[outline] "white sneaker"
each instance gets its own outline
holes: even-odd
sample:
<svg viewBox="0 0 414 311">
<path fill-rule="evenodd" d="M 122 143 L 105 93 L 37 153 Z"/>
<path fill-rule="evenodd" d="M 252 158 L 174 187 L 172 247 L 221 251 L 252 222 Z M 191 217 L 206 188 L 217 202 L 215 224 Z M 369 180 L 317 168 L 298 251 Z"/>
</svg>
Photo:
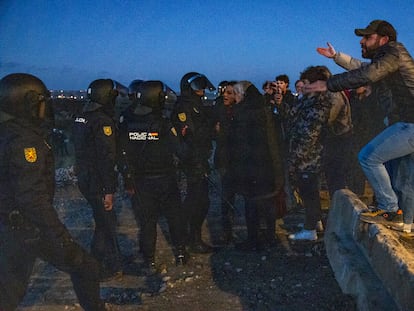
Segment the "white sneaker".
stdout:
<svg viewBox="0 0 414 311">
<path fill-rule="evenodd" d="M 414 229 L 414 224 L 396 223 L 397 224 L 392 224 L 390 227 L 390 229 L 407 233 L 411 233 L 412 229 Z"/>
<path fill-rule="evenodd" d="M 323 221 L 319 220 L 316 225 L 316 231 L 318 232 L 322 232 L 324 231 L 324 227 L 322 222 Z"/>
<path fill-rule="evenodd" d="M 288 235 L 289 239 L 294 240 L 303 240 L 316 241 L 318 237 L 317 236 L 316 230 L 308 230 L 304 229 L 296 233 Z"/>
<path fill-rule="evenodd" d="M 315 228 L 317 232 L 322 232 L 324 231 L 324 227 L 322 222 L 320 219 L 317 223 Z M 299 223 L 297 226 L 297 227 L 302 228 L 304 228 L 304 223 Z"/>
</svg>

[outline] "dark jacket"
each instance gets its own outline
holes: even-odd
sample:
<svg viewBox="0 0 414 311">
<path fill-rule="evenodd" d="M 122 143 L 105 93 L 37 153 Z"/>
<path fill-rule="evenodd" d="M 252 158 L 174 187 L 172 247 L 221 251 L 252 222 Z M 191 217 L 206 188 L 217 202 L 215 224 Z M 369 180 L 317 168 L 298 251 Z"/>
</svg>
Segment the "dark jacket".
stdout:
<svg viewBox="0 0 414 311">
<path fill-rule="evenodd" d="M 263 196 L 268 194 L 275 195 L 279 191 L 283 184 L 283 174 L 282 163 L 274 128 L 274 124 L 268 111 L 265 106 L 263 97 L 257 89 L 252 85 L 246 90 L 244 98 L 240 103 L 234 105 L 234 116 L 230 128 L 230 156 L 229 165 L 237 191 L 242 194 L 251 197 Z"/>
<path fill-rule="evenodd" d="M 353 89 L 373 82 L 378 91 L 378 99 L 387 112 L 388 119 L 390 124 L 400 121 L 405 122 L 414 123 L 414 60 L 406 49 L 401 43 L 395 42 L 390 42 L 380 47 L 373 58 L 371 63 L 365 63 L 341 53 L 337 53 L 335 60 L 336 63 L 351 71 L 335 75 L 329 79 L 327 85 L 329 90 L 334 91 L 338 91 L 348 89 Z"/>
<path fill-rule="evenodd" d="M 18 211 L 28 223 L 39 229 L 42 235 L 48 235 L 52 238 L 68 232 L 60 221 L 56 212 L 53 207 L 54 185 L 54 162 L 51 148 L 45 141 L 43 131 L 38 128 L 34 127 L 26 121 L 11 117 L 6 119 L 4 114 L 0 112 L 2 115 L 2 121 L 0 121 L 0 221 L 8 223 L 10 211 Z"/>
<path fill-rule="evenodd" d="M 229 135 L 230 127 L 233 117 L 233 113 L 234 105 L 226 106 L 223 102 L 222 97 L 218 98 L 214 107 L 215 113 L 215 122 L 219 124 L 219 130 L 215 136 L 216 144 L 216 148 L 214 156 L 214 164 L 217 169 L 227 169 L 229 165 L 229 147 L 231 136 Z"/>
<path fill-rule="evenodd" d="M 175 110 L 172 116 L 173 123 L 178 133 L 189 148 L 189 152 L 187 158 L 181 163 L 184 170 L 188 169 L 197 174 L 203 174 L 209 171 L 208 159 L 210 158 L 212 149 L 213 129 L 214 128 L 212 115 L 207 111 L 212 109 L 203 105 L 200 97 L 194 94 L 184 94 L 178 97 Z"/>
<path fill-rule="evenodd" d="M 82 113 L 75 118 L 73 129 L 73 135 L 75 151 L 76 165 L 76 170 L 79 188 L 83 194 L 94 195 L 101 195 L 114 193 L 116 189 L 117 179 L 115 170 L 116 156 L 116 128 L 113 120 L 101 110 L 101 105 L 91 102 L 86 104 Z"/>
</svg>

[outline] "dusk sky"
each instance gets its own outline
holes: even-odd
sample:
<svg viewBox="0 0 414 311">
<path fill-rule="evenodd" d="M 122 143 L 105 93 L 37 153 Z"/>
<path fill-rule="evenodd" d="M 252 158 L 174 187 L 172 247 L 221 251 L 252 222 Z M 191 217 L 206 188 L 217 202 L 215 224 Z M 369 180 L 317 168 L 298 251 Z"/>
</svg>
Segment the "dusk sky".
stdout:
<svg viewBox="0 0 414 311">
<path fill-rule="evenodd" d="M 67 90 L 86 89 L 90 82 L 99 78 L 112 78 L 127 86 L 133 79 L 161 80 L 178 92 L 180 78 L 189 71 L 203 72 L 216 87 L 221 80 L 250 80 L 260 89 L 263 82 L 283 73 L 290 77 L 292 88 L 301 71 L 310 65 L 327 65 L 334 74 L 343 71 L 332 62 L 317 54 L 316 47 L 325 46 L 328 40 L 336 49 L 360 58 L 359 37 L 355 36 L 354 29 L 366 27 L 372 19 L 385 19 L 394 25 L 398 33 L 398 41 L 403 42 L 411 54 L 414 55 L 414 45 L 413 2 L 396 0 L 356 1 L 268 1 L 264 0 L 256 1 L 186 1 L 176 0 L 164 1 L 138 0 L 62 1 L 44 0 L 0 0 L 0 77 L 16 72 L 32 73 L 42 79 L 49 89 L 62 89 Z"/>
</svg>

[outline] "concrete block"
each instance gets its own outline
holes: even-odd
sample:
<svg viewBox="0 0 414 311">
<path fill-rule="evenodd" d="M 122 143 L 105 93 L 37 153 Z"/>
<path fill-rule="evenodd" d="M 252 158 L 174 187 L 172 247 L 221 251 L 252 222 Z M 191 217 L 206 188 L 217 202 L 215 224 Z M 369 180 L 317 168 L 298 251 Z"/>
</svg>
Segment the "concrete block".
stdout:
<svg viewBox="0 0 414 311">
<path fill-rule="evenodd" d="M 400 296 L 390 290 L 393 286 L 389 285 L 400 277 L 391 278 L 390 275 L 397 276 L 396 272 L 389 272 L 386 279 L 384 273 L 377 273 L 378 267 L 373 262 L 384 260 L 384 263 L 390 263 L 382 257 L 391 255 L 373 242 L 361 242 L 369 240 L 367 232 L 363 230 L 364 227 L 373 226 L 379 227 L 375 225 L 360 224 L 359 215 L 362 210 L 366 209 L 365 204 L 361 202 L 355 194 L 350 191 L 344 189 L 336 192 L 333 198 L 329 212 L 325 237 L 325 244 L 328 257 L 336 279 L 344 293 L 349 294 L 354 296 L 359 310 L 408 310 L 406 301 L 400 301 Z M 367 243 L 372 246 L 369 252 L 366 248 Z M 394 255 L 390 261 L 395 262 L 397 258 Z M 392 247 L 396 247 L 396 243 L 392 243 Z M 401 268 L 398 273 L 401 277 Z M 387 242 L 382 239 L 382 243 Z M 401 244 L 397 246 L 403 248 Z"/>
</svg>

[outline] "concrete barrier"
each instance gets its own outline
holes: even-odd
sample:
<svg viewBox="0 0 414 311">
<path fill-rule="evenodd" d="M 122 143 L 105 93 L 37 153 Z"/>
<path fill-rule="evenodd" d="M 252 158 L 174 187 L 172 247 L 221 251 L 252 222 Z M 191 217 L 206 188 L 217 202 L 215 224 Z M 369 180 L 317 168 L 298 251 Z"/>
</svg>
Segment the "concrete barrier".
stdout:
<svg viewBox="0 0 414 311">
<path fill-rule="evenodd" d="M 330 207 L 325 235 L 325 244 L 328 257 L 336 278 L 344 293 L 353 295 L 356 299 L 359 310 L 375 311 L 382 310 L 401 310 L 405 311 L 414 310 L 414 255 L 412 250 L 408 250 L 398 239 L 399 233 L 388 229 L 383 225 L 362 223 L 359 219 L 359 215 L 367 206 L 351 191 L 344 189 L 335 193 Z"/>
</svg>

